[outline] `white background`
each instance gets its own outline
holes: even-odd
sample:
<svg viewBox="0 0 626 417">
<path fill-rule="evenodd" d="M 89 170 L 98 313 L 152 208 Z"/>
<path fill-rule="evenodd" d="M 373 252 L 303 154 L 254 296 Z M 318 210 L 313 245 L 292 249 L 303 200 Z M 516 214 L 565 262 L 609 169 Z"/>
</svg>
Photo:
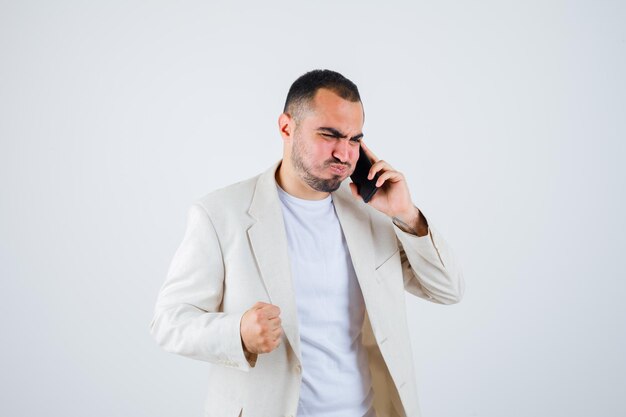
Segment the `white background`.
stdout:
<svg viewBox="0 0 626 417">
<path fill-rule="evenodd" d="M 187 208 L 206 192 L 260 173 L 281 157 L 282 146 L 276 123 L 289 86 L 300 74 L 315 68 L 331 68 L 344 74 L 359 86 L 366 110 L 365 136 L 372 150 L 407 175 L 414 200 L 451 244 L 463 266 L 467 287 L 466 298 L 456 306 L 439 306 L 408 296 L 408 309 L 422 410 L 425 417 L 626 416 L 625 224 L 626 54 L 626 4 L 616 1 L 539 1 L 303 2 L 125 1 L 0 1 L 0 416 L 200 416 L 208 377 L 206 364 L 162 352 L 148 333 L 155 300 L 184 229 Z"/>
</svg>

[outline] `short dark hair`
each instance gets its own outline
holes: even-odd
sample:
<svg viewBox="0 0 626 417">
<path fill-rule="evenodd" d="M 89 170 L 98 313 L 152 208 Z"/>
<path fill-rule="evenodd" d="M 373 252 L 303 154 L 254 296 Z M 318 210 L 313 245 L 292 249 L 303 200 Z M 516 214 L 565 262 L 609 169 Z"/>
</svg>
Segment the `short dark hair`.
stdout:
<svg viewBox="0 0 626 417">
<path fill-rule="evenodd" d="M 308 104 L 314 97 L 317 91 L 322 88 L 329 89 L 344 99 L 353 102 L 361 101 L 360 95 L 357 86 L 351 81 L 338 72 L 326 69 L 322 70 L 317 69 L 307 72 L 294 81 L 289 90 L 284 107 L 283 112 L 297 118 L 304 109 L 304 106 Z"/>
</svg>

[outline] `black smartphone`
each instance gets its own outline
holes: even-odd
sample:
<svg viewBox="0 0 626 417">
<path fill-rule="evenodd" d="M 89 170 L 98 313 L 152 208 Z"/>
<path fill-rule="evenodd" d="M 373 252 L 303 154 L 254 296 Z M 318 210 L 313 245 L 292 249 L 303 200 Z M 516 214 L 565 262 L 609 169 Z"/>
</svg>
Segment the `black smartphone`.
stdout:
<svg viewBox="0 0 626 417">
<path fill-rule="evenodd" d="M 354 171 L 350 177 L 357 187 L 358 193 L 362 197 L 364 202 L 368 203 L 374 195 L 378 189 L 375 184 L 379 176 L 378 172 L 373 179 L 369 180 L 367 177 L 372 164 L 371 162 L 365 153 L 362 146 L 359 146 L 359 157 Z"/>
</svg>

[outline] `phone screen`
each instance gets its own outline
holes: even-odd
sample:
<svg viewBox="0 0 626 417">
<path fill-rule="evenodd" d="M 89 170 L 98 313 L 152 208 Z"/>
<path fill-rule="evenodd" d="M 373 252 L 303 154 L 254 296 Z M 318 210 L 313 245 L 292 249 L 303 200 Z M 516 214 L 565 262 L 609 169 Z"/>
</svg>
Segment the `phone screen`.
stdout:
<svg viewBox="0 0 626 417">
<path fill-rule="evenodd" d="M 375 185 L 379 176 L 378 172 L 373 179 L 369 180 L 367 177 L 372 164 L 363 150 L 362 146 L 359 146 L 359 157 L 354 171 L 350 177 L 357 187 L 358 192 L 365 203 L 369 202 L 378 189 Z"/>
</svg>

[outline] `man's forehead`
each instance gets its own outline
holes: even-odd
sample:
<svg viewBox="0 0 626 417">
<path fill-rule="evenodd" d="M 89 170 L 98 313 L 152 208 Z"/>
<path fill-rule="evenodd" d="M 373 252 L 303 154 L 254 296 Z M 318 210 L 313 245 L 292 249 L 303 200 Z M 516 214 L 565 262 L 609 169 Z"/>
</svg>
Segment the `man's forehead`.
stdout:
<svg viewBox="0 0 626 417">
<path fill-rule="evenodd" d="M 314 118 L 327 123 L 345 122 L 349 121 L 353 123 L 363 124 L 363 108 L 360 101 L 353 102 L 342 98 L 332 91 L 324 89 L 320 89 L 309 105 L 311 114 Z"/>
<path fill-rule="evenodd" d="M 356 114 L 354 114 L 347 116 L 342 112 L 338 112 L 331 109 L 327 109 L 320 111 L 313 111 L 303 118 L 309 128 L 317 130 L 324 128 L 330 128 L 345 133 L 354 133 L 361 130 L 363 126 L 363 118 Z"/>
</svg>

